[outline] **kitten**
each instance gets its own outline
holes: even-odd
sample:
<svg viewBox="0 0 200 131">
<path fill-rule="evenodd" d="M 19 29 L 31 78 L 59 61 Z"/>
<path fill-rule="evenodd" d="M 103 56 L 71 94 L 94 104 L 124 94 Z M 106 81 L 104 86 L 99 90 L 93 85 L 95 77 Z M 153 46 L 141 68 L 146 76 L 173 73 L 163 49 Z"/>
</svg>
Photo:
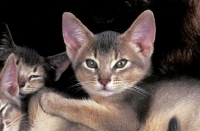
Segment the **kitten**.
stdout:
<svg viewBox="0 0 200 131">
<path fill-rule="evenodd" d="M 80 127 L 76 124 L 65 120 L 61 118 L 47 114 L 43 111 L 39 105 L 38 99 L 39 100 L 43 91 L 47 92 L 50 89 L 46 89 L 37 94 L 33 96 L 28 104 L 30 105 L 29 111 L 29 115 L 30 121 L 24 121 L 25 114 L 21 111 L 21 101 L 19 97 L 19 88 L 17 76 L 17 70 L 16 66 L 15 57 L 13 53 L 12 53 L 7 60 L 5 65 L 0 75 L 0 115 L 1 119 L 0 124 L 0 131 L 51 131 L 68 131 L 69 127 L 71 128 L 69 129 L 79 130 Z M 88 129 L 85 127 L 81 126 L 82 128 L 80 129 Z"/>
<path fill-rule="evenodd" d="M 70 13 L 64 13 L 63 18 L 63 35 L 66 46 L 67 53 L 70 59 L 77 78 L 84 89 L 90 94 L 90 100 L 78 100 L 65 98 L 55 93 L 46 93 L 41 96 L 41 105 L 44 111 L 53 115 L 59 116 L 74 122 L 80 123 L 93 129 L 101 131 L 110 130 L 156 131 L 177 130 L 186 131 L 199 129 L 199 114 L 200 80 L 183 76 L 178 78 L 161 78 L 157 77 L 154 79 L 152 77 L 147 77 L 149 72 L 151 63 L 151 56 L 153 52 L 153 44 L 155 36 L 155 24 L 153 15 L 151 11 L 145 11 L 140 15 L 126 32 L 122 34 L 108 31 L 93 35 L 75 16 Z"/>
<path fill-rule="evenodd" d="M 45 112 L 65 118 L 71 121 L 79 123 L 89 127 L 95 130 L 105 131 L 108 130 L 138 130 L 140 124 L 139 115 L 143 113 L 143 110 L 149 109 L 139 106 L 141 101 L 148 101 L 149 93 L 145 95 L 137 94 L 133 96 L 133 92 L 129 90 L 143 91 L 141 90 L 137 90 L 137 87 L 133 88 L 136 83 L 142 79 L 150 71 L 150 59 L 153 52 L 153 44 L 155 37 L 155 24 L 154 17 L 151 11 L 148 10 L 142 13 L 125 33 L 121 34 L 111 31 L 106 31 L 95 35 L 86 28 L 73 14 L 66 12 L 63 16 L 63 35 L 66 46 L 67 53 L 70 59 L 77 78 L 83 87 L 90 96 L 89 100 L 83 100 L 67 99 L 55 93 L 46 93 L 42 95 L 41 104 Z M 133 99 L 137 97 L 137 102 Z M 148 107 L 148 103 L 144 107 Z M 135 109 L 135 112 L 132 110 Z"/>
<path fill-rule="evenodd" d="M 21 107 L 20 102 L 21 102 L 19 98 L 19 86 L 17 82 L 17 71 L 16 67 L 14 54 L 11 54 L 7 60 L 5 65 L 2 70 L 0 76 L 0 119 L 0 131 L 18 131 L 20 126 L 21 119 L 23 118 L 23 115 L 21 111 Z"/>
<path fill-rule="evenodd" d="M 45 58 L 38 54 L 35 50 L 28 48 L 24 47 L 16 46 L 12 38 L 10 31 L 8 27 L 5 23 L 0 23 L 0 28 L 2 33 L 0 39 L 0 60 L 1 58 L 0 63 L 2 67 L 8 56 L 12 53 L 14 53 L 16 57 L 16 61 L 18 74 L 18 80 L 20 88 L 20 98 L 23 98 L 32 93 L 35 92 L 45 86 L 50 86 L 52 83 L 52 81 L 57 81 L 60 77 L 62 73 L 66 70 L 70 63 L 69 59 L 65 52 L 52 56 L 47 57 Z"/>
</svg>

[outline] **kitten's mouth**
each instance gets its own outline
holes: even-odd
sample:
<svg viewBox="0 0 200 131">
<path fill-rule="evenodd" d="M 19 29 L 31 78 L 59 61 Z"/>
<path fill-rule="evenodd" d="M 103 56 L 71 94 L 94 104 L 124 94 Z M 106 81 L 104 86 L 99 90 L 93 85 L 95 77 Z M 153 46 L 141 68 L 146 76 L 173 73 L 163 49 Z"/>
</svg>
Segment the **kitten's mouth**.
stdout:
<svg viewBox="0 0 200 131">
<path fill-rule="evenodd" d="M 112 90 L 110 90 L 105 87 L 104 88 L 97 90 L 99 94 L 106 97 L 111 95 L 115 92 Z"/>
</svg>

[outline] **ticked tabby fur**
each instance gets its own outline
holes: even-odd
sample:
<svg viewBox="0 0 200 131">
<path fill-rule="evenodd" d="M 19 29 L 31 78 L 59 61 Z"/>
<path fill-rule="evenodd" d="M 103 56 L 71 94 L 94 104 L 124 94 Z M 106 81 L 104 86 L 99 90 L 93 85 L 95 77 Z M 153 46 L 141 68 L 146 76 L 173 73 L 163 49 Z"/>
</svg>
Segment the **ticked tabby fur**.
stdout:
<svg viewBox="0 0 200 131">
<path fill-rule="evenodd" d="M 67 53 L 70 59 L 77 78 L 81 85 L 90 94 L 90 99 L 86 100 L 77 100 L 63 97 L 55 93 L 46 93 L 41 96 L 41 105 L 44 111 L 53 115 L 59 116 L 74 122 L 80 123 L 97 131 L 114 131 L 118 130 L 145 131 L 161 131 L 174 130 L 176 125 L 176 120 L 178 123 L 178 130 L 184 131 L 191 130 L 195 130 L 199 129 L 199 108 L 195 105 L 199 105 L 200 88 L 199 87 L 200 83 L 199 80 L 186 77 L 170 79 L 158 78 L 148 77 L 148 74 L 151 70 L 151 56 L 153 52 L 153 45 L 155 37 L 155 23 L 153 13 L 148 10 L 142 13 L 134 22 L 129 29 L 122 34 L 110 31 L 106 31 L 98 34 L 94 34 L 87 29 L 74 15 L 68 12 L 63 14 L 63 35 L 66 46 Z"/>
</svg>

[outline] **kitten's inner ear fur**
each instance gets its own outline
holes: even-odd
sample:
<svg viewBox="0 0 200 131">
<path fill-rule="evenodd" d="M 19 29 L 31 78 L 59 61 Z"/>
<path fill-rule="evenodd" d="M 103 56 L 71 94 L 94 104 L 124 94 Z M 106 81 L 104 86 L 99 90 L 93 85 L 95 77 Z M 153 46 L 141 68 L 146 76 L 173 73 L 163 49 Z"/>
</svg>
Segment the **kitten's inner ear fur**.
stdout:
<svg viewBox="0 0 200 131">
<path fill-rule="evenodd" d="M 67 47 L 66 47 L 68 55 L 71 61 L 73 61 L 74 60 L 77 53 L 79 49 L 83 44 L 88 43 L 93 36 L 93 33 L 88 30 L 81 22 L 81 21 L 77 19 L 74 15 L 68 12 L 66 12 L 63 14 L 62 27 L 64 41 Z"/>
<path fill-rule="evenodd" d="M 153 52 L 153 45 L 155 38 L 156 27 L 155 26 L 155 21 L 153 13 L 149 10 L 147 10 L 145 11 L 137 17 L 137 18 L 133 23 L 129 29 L 121 36 L 124 37 L 125 41 L 129 43 L 133 44 L 133 45 L 136 49 L 137 52 L 141 52 L 144 56 L 149 57 L 150 57 Z"/>
<path fill-rule="evenodd" d="M 17 81 L 17 71 L 15 61 L 15 57 L 13 53 L 8 57 L 8 58 L 4 67 L 1 72 L 0 77 L 0 86 L 1 90 L 7 90 L 4 92 L 7 92 L 10 96 L 14 97 L 18 97 L 19 93 L 19 89 Z"/>
</svg>

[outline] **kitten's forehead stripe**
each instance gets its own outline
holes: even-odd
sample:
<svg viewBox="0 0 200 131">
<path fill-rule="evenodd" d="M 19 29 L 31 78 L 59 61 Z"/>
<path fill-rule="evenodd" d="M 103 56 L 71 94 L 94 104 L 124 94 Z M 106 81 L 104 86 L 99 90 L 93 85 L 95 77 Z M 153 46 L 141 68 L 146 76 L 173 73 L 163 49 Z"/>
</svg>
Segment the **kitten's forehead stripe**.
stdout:
<svg viewBox="0 0 200 131">
<path fill-rule="evenodd" d="M 117 60 L 118 56 L 118 52 L 116 50 L 114 53 L 115 60 Z"/>
<path fill-rule="evenodd" d="M 95 48 L 94 53 L 94 57 L 97 58 L 97 50 Z"/>
<path fill-rule="evenodd" d="M 33 72 L 35 73 L 37 70 L 37 66 L 35 66 Z"/>
<path fill-rule="evenodd" d="M 17 66 L 19 63 L 19 59 L 17 59 L 16 64 Z"/>
</svg>

